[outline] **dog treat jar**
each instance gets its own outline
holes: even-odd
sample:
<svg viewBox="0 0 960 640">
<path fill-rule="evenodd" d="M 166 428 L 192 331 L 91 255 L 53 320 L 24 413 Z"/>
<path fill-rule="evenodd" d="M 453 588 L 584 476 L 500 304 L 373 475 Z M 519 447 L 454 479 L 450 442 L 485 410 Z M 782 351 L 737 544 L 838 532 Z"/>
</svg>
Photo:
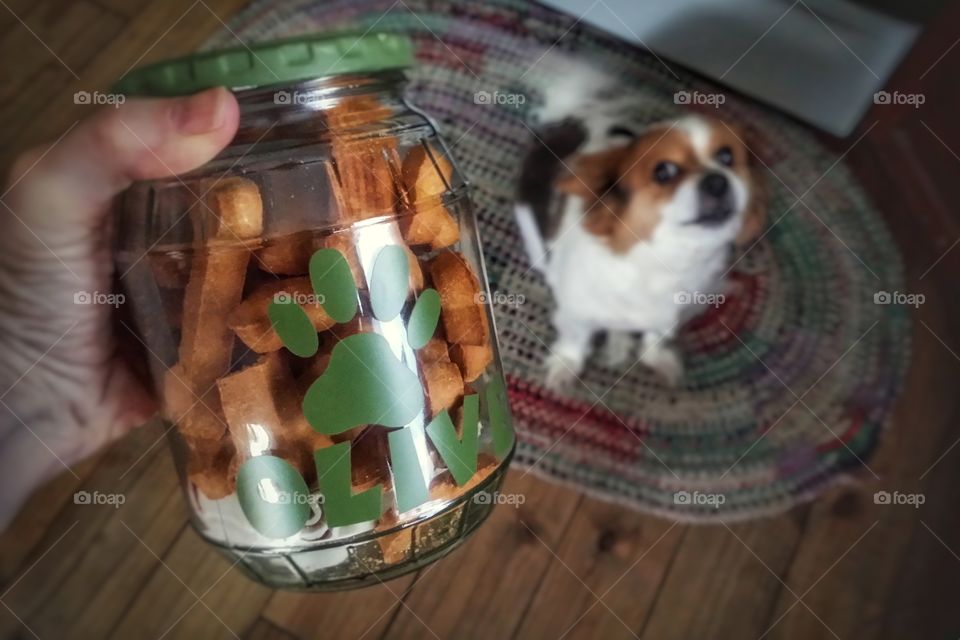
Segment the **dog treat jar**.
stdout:
<svg viewBox="0 0 960 640">
<path fill-rule="evenodd" d="M 460 544 L 488 515 L 514 445 L 476 224 L 466 186 L 434 125 L 403 98 L 404 70 L 412 61 L 411 43 L 405 38 L 384 34 L 338 34 L 201 54 L 145 67 L 126 76 L 114 90 L 129 96 L 181 96 L 219 85 L 229 87 L 240 101 L 240 127 L 230 146 L 206 166 L 180 177 L 134 184 L 122 197 L 118 211 L 116 262 L 147 357 L 196 531 L 258 580 L 273 587 L 324 590 L 373 585 L 431 562 Z"/>
</svg>

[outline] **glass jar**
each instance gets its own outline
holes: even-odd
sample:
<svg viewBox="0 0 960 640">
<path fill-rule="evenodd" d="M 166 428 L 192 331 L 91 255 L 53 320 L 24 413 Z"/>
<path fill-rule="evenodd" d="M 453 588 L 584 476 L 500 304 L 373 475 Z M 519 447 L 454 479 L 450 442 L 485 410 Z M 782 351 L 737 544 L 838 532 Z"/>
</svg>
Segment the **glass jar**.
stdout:
<svg viewBox="0 0 960 640">
<path fill-rule="evenodd" d="M 476 223 L 466 186 L 434 124 L 403 99 L 404 69 L 412 61 L 410 42 L 396 36 L 369 34 L 302 39 L 195 56 L 134 71 L 115 90 L 130 95 L 177 95 L 220 85 L 232 87 L 241 107 L 240 127 L 231 145 L 206 166 L 181 177 L 134 184 L 122 197 L 117 223 L 116 264 L 144 345 L 195 530 L 255 578 L 271 587 L 326 590 L 375 584 L 427 564 L 459 545 L 489 514 L 514 445 Z"/>
</svg>

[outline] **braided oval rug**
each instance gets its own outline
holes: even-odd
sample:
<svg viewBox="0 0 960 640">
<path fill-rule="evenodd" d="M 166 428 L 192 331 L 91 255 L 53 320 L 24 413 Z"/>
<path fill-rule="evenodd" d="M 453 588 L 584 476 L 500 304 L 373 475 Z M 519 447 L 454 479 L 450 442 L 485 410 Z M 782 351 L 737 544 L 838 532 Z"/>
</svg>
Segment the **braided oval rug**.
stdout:
<svg viewBox="0 0 960 640">
<path fill-rule="evenodd" d="M 842 162 L 790 119 L 728 93 L 722 107 L 675 105 L 674 92 L 717 94 L 720 89 L 623 42 L 539 5 L 511 0 L 452 2 L 445 0 L 262 0 L 241 11 L 207 48 L 334 29 L 381 30 L 408 33 L 416 44 L 417 66 L 411 70 L 411 100 L 437 120 L 464 173 L 472 182 L 491 285 L 502 294 L 493 301 L 518 438 L 517 463 L 533 472 L 639 509 L 686 521 L 733 520 L 780 512 L 855 474 L 871 474 L 868 459 L 888 418 L 909 360 L 909 317 L 905 306 L 874 303 L 877 293 L 902 290 L 900 257 L 880 217 Z M 532 137 L 524 118 L 549 70 L 538 61 L 554 45 L 557 50 L 581 56 L 616 75 L 640 96 L 639 107 L 653 123 L 698 108 L 748 127 L 750 147 L 768 169 L 769 229 L 758 244 L 736 257 L 733 290 L 721 304 L 685 325 L 679 337 L 687 373 L 680 387 L 670 390 L 641 365 L 608 368 L 594 357 L 577 386 L 560 395 L 545 389 L 540 365 L 553 338 L 550 293 L 538 275 L 530 271 L 513 220 L 512 197 L 519 164 Z M 509 98 L 477 99 L 478 91 Z"/>
</svg>

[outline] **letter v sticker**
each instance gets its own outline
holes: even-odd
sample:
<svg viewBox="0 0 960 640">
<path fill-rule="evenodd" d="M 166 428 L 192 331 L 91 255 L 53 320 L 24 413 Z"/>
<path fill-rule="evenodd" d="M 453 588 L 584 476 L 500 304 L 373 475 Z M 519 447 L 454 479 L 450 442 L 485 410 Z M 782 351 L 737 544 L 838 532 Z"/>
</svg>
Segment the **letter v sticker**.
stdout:
<svg viewBox="0 0 960 640">
<path fill-rule="evenodd" d="M 462 434 L 458 437 L 455 427 L 446 410 L 438 414 L 426 428 L 428 434 L 458 485 L 464 485 L 475 473 L 477 469 L 479 412 L 479 397 L 475 394 L 464 396 L 462 413 L 463 417 Z"/>
</svg>

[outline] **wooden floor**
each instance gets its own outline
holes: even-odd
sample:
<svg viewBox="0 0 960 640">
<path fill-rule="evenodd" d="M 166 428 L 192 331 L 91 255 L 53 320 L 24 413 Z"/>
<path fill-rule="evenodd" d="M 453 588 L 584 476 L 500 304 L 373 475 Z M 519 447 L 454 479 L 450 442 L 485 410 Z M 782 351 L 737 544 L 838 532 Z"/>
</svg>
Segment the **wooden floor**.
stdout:
<svg viewBox="0 0 960 640">
<path fill-rule="evenodd" d="M 887 216 L 906 257 L 910 291 L 924 293 L 926 302 L 915 315 L 913 363 L 893 427 L 871 465 L 884 481 L 834 489 L 813 504 L 772 519 L 728 526 L 690 527 L 639 515 L 513 471 L 506 490 L 526 495 L 521 508 L 501 507 L 465 548 L 414 575 L 359 592 L 325 595 L 274 592 L 252 583 L 204 545 L 188 527 L 171 460 L 152 425 L 41 489 L 34 504 L 0 539 L 0 633 L 6 637 L 75 638 L 493 638 L 796 639 L 953 638 L 960 636 L 960 414 L 960 284 L 960 207 L 958 95 L 960 12 L 953 10 L 938 20 L 890 85 L 905 92 L 922 91 L 927 98 L 923 109 L 879 107 L 866 117 L 862 131 L 879 122 L 862 140 L 826 141 L 846 156 Z M 244 0 L 3 0 L 0 7 L 0 123 L 0 162 L 5 168 L 18 149 L 57 136 L 84 113 L 72 100 L 74 91 L 104 88 L 139 58 L 149 61 L 191 50 L 242 5 Z M 882 489 L 924 493 L 927 502 L 920 508 L 874 505 L 873 492 Z M 122 508 L 77 506 L 71 496 L 79 489 L 126 494 Z"/>
</svg>

